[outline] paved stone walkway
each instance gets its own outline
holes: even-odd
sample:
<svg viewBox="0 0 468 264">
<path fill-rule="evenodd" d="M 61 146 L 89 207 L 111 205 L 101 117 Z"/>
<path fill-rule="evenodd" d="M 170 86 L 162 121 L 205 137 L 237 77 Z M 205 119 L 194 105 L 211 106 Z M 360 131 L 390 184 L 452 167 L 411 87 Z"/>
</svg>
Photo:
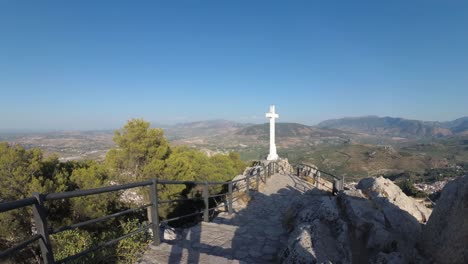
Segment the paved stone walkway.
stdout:
<svg viewBox="0 0 468 264">
<path fill-rule="evenodd" d="M 163 243 L 158 247 L 150 246 L 139 263 L 143 264 L 164 263 L 211 263 L 215 264 L 232 263 L 273 263 L 277 261 L 281 249 L 287 240 L 287 234 L 283 227 L 282 220 L 283 214 L 293 199 L 313 187 L 310 183 L 301 180 L 295 176 L 276 174 L 268 179 L 260 192 L 251 192 L 252 198 L 247 207 L 239 210 L 230 216 L 226 213 L 221 213 L 210 223 L 202 223 L 185 231 L 182 239 L 173 244 Z"/>
</svg>

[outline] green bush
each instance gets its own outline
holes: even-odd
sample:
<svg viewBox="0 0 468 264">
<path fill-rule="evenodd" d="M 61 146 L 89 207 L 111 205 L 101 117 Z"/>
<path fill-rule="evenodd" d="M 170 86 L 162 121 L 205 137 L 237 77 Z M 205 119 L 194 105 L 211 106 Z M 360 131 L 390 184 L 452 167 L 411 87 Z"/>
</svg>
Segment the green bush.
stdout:
<svg viewBox="0 0 468 264">
<path fill-rule="evenodd" d="M 406 195 L 418 198 L 423 198 L 427 197 L 427 194 L 419 190 L 414 186 L 414 182 L 411 180 L 404 180 L 397 183 L 397 184 L 400 188 Z"/>
</svg>

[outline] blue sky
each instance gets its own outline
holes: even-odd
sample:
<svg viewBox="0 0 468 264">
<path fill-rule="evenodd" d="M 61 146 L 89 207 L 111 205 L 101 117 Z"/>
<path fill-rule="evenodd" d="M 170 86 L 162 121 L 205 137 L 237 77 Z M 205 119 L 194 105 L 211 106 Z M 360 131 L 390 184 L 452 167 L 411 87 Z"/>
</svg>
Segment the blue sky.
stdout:
<svg viewBox="0 0 468 264">
<path fill-rule="evenodd" d="M 151 122 L 172 123 L 211 119 L 226 119 L 244 122 L 266 122 L 264 115 L 271 103 L 276 104 L 282 122 L 299 122 L 311 124 L 330 118 L 366 115 L 394 116 L 426 120 L 449 120 L 468 114 L 468 1 L 460 1 L 193 1 L 27 1 L 0 0 L 0 129 L 103 129 L 121 127 L 128 118 L 142 117 Z"/>
</svg>

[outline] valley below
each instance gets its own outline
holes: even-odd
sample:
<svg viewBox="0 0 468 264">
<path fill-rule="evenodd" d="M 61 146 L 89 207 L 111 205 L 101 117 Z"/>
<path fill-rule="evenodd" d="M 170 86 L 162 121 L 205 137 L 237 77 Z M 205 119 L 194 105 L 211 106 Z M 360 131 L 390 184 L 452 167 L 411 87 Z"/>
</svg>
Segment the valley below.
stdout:
<svg viewBox="0 0 468 264">
<path fill-rule="evenodd" d="M 464 125 L 457 122 L 458 133 L 448 133 L 448 135 L 421 135 L 421 130 L 398 127 L 402 124 L 408 126 L 409 121 L 401 122 L 382 128 L 379 121 L 372 129 L 366 116 L 365 129 L 354 129 L 349 119 L 344 119 L 345 126 L 340 126 L 338 121 L 322 122 L 333 124 L 333 128 L 324 125 L 310 126 L 294 123 L 278 123 L 276 129 L 276 143 L 280 157 L 287 158 L 293 164 L 303 163 L 315 165 L 324 170 L 336 175 L 344 176 L 347 180 L 354 181 L 371 176 L 385 176 L 394 180 L 410 179 L 416 182 L 434 182 L 449 177 L 463 175 L 468 169 L 468 134 L 459 128 Z M 218 153 L 238 152 L 245 161 L 262 159 L 268 155 L 269 132 L 267 124 L 245 124 L 222 120 L 212 120 L 167 126 L 163 128 L 166 138 L 174 145 L 183 145 L 201 150 L 210 155 Z M 61 161 L 90 159 L 103 160 L 108 149 L 115 147 L 112 130 L 105 131 L 70 131 L 7 133 L 0 133 L 0 141 L 7 141 L 13 144 L 19 144 L 27 148 L 37 147 L 43 149 L 47 155 L 58 155 Z M 433 128 L 424 128 L 424 131 L 440 131 Z M 361 126 L 363 121 L 356 119 Z M 403 131 L 400 135 L 397 131 Z"/>
</svg>

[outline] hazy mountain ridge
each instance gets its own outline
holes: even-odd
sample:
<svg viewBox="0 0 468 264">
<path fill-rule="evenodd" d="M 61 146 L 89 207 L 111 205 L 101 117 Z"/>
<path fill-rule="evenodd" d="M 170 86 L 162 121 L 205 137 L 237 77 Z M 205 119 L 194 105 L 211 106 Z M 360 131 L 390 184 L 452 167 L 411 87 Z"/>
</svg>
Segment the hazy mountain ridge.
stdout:
<svg viewBox="0 0 468 264">
<path fill-rule="evenodd" d="M 452 121 L 441 123 L 443 124 L 453 132 L 455 133 L 468 134 L 468 117 L 463 117 Z"/>
<path fill-rule="evenodd" d="M 241 123 L 228 120 L 220 119 L 214 119 L 216 120 L 195 121 L 196 122 L 180 123 L 176 124 L 172 127 L 181 128 L 231 128 L 243 127 L 248 125 L 250 124 L 245 123 Z"/>
<path fill-rule="evenodd" d="M 331 128 L 358 133 L 362 133 L 379 136 L 390 137 L 419 138 L 430 137 L 441 137 L 467 133 L 468 129 L 468 117 L 463 117 L 452 121 L 442 122 L 422 121 L 391 117 L 365 116 L 363 117 L 358 117 L 334 119 L 324 121 L 318 124 L 317 127 L 324 128 Z"/>
<path fill-rule="evenodd" d="M 185 123 L 180 123 L 172 126 L 168 126 L 164 128 L 165 133 L 169 139 L 178 139 L 200 137 L 204 137 L 217 135 L 226 133 L 230 133 L 239 129 L 243 127 L 249 126 L 251 124 L 242 123 L 226 120 L 207 120 L 205 121 L 200 121 Z"/>
<path fill-rule="evenodd" d="M 280 138 L 287 137 L 329 137 L 333 136 L 338 137 L 348 137 L 355 134 L 355 133 L 333 129 L 324 129 L 305 125 L 297 123 L 276 123 L 276 137 Z M 262 136 L 269 136 L 269 122 L 264 124 L 252 125 L 241 129 L 235 132 L 236 135 L 253 136 L 251 135 Z"/>
</svg>

